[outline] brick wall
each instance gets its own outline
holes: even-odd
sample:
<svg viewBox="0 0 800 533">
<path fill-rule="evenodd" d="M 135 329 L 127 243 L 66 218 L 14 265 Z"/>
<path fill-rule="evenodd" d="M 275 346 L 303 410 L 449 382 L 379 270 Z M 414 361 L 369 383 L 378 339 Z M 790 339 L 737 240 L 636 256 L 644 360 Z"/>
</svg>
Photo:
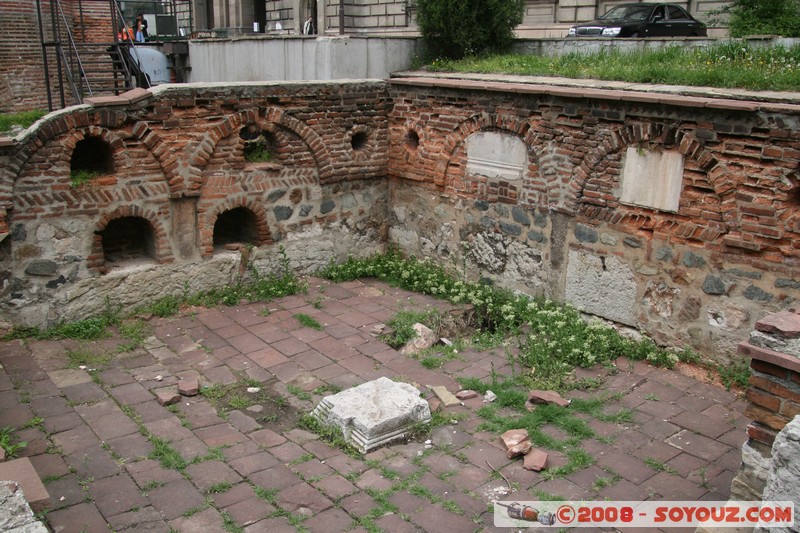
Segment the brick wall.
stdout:
<svg viewBox="0 0 800 533">
<path fill-rule="evenodd" d="M 3 3 L 0 13 L 0 28 L 4 29 L 0 35 L 0 112 L 13 112 L 34 109 L 47 109 L 47 96 L 36 4 L 34 0 L 10 0 Z M 108 2 L 82 2 L 82 15 L 77 2 L 62 2 L 63 19 L 56 9 L 58 30 L 62 43 L 68 43 L 67 29 L 72 30 L 75 42 L 109 42 L 114 39 Z M 54 42 L 54 35 L 50 1 L 42 0 L 41 6 L 45 42 Z M 58 107 L 56 48 L 48 46 L 47 53 L 54 101 Z M 71 103 L 73 96 L 67 86 L 65 93 L 67 106 Z M 69 54 L 68 46 L 65 53 Z"/>
<path fill-rule="evenodd" d="M 746 396 L 749 404 L 744 414 L 753 420 L 747 427 L 748 441 L 744 446 L 742 466 L 732 484 L 732 499 L 760 500 L 767 478 L 775 439 L 779 432 L 800 413 L 800 315 L 794 308 L 769 315 L 756 322 L 755 327 L 748 340 L 739 344 L 739 354 L 750 359 L 751 377 Z"/>
<path fill-rule="evenodd" d="M 583 310 L 643 330 L 661 344 L 688 346 L 723 361 L 734 356 L 743 329 L 751 328 L 758 317 L 784 308 L 800 296 L 798 277 L 800 206 L 800 106 L 769 105 L 698 98 L 643 95 L 581 89 L 496 84 L 485 90 L 486 82 L 393 79 L 390 121 L 389 175 L 394 179 L 392 204 L 405 206 L 393 213 L 391 240 L 409 253 L 438 256 L 447 263 L 466 260 L 474 276 L 491 276 L 498 283 L 522 291 L 570 301 Z M 643 153 L 679 153 L 684 165 L 679 206 L 676 212 L 620 202 L 625 155 L 631 147 Z M 523 140 L 529 152 L 523 179 L 510 181 L 467 172 L 466 140 L 474 133 L 494 130 Z"/>
<path fill-rule="evenodd" d="M 342 84 L 265 84 L 261 86 L 207 88 L 187 86 L 155 91 L 135 90 L 123 96 L 89 100 L 91 107 L 83 106 L 52 115 L 33 135 L 0 151 L 0 202 L 5 208 L 3 234 L 12 233 L 2 242 L 0 277 L 4 282 L 0 315 L 8 322 L 34 323 L 100 312 L 106 297 L 122 305 L 134 305 L 180 289 L 182 284 L 200 291 L 230 283 L 248 266 L 231 267 L 230 251 L 215 245 L 214 228 L 219 216 L 240 208 L 252 219 L 251 238 L 240 243 L 260 247 L 245 259 L 267 271 L 274 267 L 279 243 L 285 246 L 296 269 L 311 272 L 352 252 L 369 252 L 381 247 L 386 233 L 385 171 L 387 146 L 386 119 L 389 104 L 383 83 L 365 82 Z M 142 220 L 152 231 L 149 255 L 110 261 L 102 242 L 109 223 L 131 217 Z M 86 139 L 99 139 L 109 152 L 110 168 L 88 183 L 77 185 L 70 180 L 74 151 Z M 245 141 L 251 133 L 270 135 L 273 157 L 267 162 L 248 162 L 244 156 Z M 352 142 L 353 135 L 364 136 L 363 144 Z"/>
<path fill-rule="evenodd" d="M 220 257 L 214 241 L 214 225 L 219 216 L 241 207 L 255 220 L 251 237 L 258 253 L 271 254 L 277 244 L 316 243 L 294 250 L 297 268 L 306 271 L 355 250 L 371 250 L 388 242 L 413 255 L 435 257 L 447 264 L 467 265 L 467 273 L 522 292 L 570 301 L 580 309 L 645 332 L 661 344 L 688 346 L 723 362 L 735 357 L 742 330 L 752 329 L 758 317 L 785 309 L 800 297 L 798 262 L 800 235 L 800 106 L 656 94 L 428 78 L 368 83 L 294 83 L 169 87 L 139 93 L 51 116 L 38 130 L 3 149 L 0 188 L 0 233 L 10 233 L 0 248 L 0 278 L 6 281 L 2 300 L 6 319 L 32 322 L 89 312 L 91 305 L 72 301 L 68 295 L 103 294 L 104 281 L 119 274 L 117 265 L 107 264 L 100 235 L 111 221 L 130 216 L 147 220 L 154 230 L 146 289 L 164 282 L 168 269 L 206 268 Z M 682 161 L 679 202 L 674 210 L 621 201 L 624 171 L 638 154 L 673 154 Z M 495 133 L 522 145 L 522 161 L 500 169 L 518 169 L 519 177 L 494 177 L 476 169 L 467 150 L 468 139 L 475 134 Z M 109 147 L 113 170 L 87 186 L 73 187 L 69 179 L 72 150 L 87 138 L 100 139 Z M 269 162 L 247 163 L 241 131 L 269 136 L 273 157 Z"/>
</svg>

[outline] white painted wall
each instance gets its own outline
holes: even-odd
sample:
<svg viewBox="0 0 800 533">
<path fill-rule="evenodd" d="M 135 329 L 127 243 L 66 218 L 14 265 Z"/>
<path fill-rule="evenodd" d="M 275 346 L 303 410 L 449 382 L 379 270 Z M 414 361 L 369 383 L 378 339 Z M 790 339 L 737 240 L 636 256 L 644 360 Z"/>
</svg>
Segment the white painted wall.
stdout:
<svg viewBox="0 0 800 533">
<path fill-rule="evenodd" d="M 275 38 L 257 36 L 231 39 L 190 40 L 190 58 L 191 68 L 187 82 L 314 80 L 387 78 L 391 72 L 408 69 L 418 51 L 417 38 L 357 37 L 353 36 L 309 38 L 305 37 Z"/>
</svg>

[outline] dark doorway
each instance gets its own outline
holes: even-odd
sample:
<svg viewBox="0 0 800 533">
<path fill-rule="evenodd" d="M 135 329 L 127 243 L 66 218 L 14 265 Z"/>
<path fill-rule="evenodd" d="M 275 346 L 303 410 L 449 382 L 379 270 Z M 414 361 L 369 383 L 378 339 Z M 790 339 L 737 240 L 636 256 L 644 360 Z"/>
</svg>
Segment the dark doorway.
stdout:
<svg viewBox="0 0 800 533">
<path fill-rule="evenodd" d="M 238 207 L 224 212 L 219 215 L 214 225 L 213 244 L 216 247 L 232 243 L 255 244 L 257 240 L 257 222 L 254 213 L 248 209 L 243 207 Z"/>
<path fill-rule="evenodd" d="M 155 259 L 155 243 L 151 223 L 144 218 L 129 216 L 111 220 L 101 234 L 104 257 L 107 263 L 117 263 L 141 258 Z"/>
<path fill-rule="evenodd" d="M 71 172 L 82 171 L 98 174 L 108 174 L 113 173 L 113 156 L 109 144 L 99 137 L 90 136 L 83 139 L 77 143 L 71 157 L 70 168 Z"/>
</svg>

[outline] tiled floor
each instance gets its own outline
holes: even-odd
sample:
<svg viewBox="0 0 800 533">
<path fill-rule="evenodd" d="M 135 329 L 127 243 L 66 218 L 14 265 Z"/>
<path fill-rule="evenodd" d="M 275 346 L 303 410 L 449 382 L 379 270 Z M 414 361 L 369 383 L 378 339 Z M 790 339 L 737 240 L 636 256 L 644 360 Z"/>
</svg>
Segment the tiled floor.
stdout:
<svg viewBox="0 0 800 533">
<path fill-rule="evenodd" d="M 428 386 L 443 385 L 456 392 L 458 376 L 482 378 L 512 372 L 504 353 L 465 351 L 438 370 L 430 370 L 373 337 L 373 325 L 387 321 L 401 308 L 448 307 L 439 301 L 368 280 L 337 284 L 311 278 L 309 293 L 264 304 L 189 310 L 176 317 L 150 320 L 154 334 L 142 348 L 115 356 L 110 365 L 95 374 L 68 367 L 67 351 L 85 349 L 76 341 L 7 342 L 0 345 L 0 426 L 19 427 L 40 416 L 44 421 L 17 434 L 29 443 L 21 455 L 30 456 L 54 503 L 46 518 L 50 527 L 57 532 L 157 531 L 202 532 L 231 531 L 261 532 L 366 530 L 364 526 L 390 531 L 467 532 L 493 529 L 489 502 L 507 483 L 491 469 L 496 468 L 516 488 L 511 498 L 533 501 L 541 492 L 572 499 L 727 499 L 745 437 L 742 401 L 729 392 L 670 371 L 621 360 L 615 373 L 605 369 L 581 370 L 578 375 L 603 377 L 599 390 L 572 392 L 574 397 L 615 396 L 606 409 L 631 408 L 635 421 L 622 425 L 586 418 L 597 437 L 581 442 L 596 464 L 555 479 L 521 469 L 521 460 L 507 460 L 497 434 L 478 430 L 480 397 L 445 411 L 459 421 L 437 428 L 431 435 L 432 449 L 417 441 L 388 447 L 359 458 L 350 457 L 302 429 L 263 429 L 248 411 L 233 411 L 222 418 L 203 395 L 187 398 L 171 409 L 159 405 L 152 391 L 174 386 L 180 376 L 199 376 L 202 384 L 231 383 L 246 377 L 266 383 L 304 413 L 310 411 L 321 397 L 313 392 L 325 384 L 344 388 L 383 376 L 414 382 L 430 397 Z M 160 438 L 186 461 L 205 458 L 179 471 L 150 458 Z M 304 312 L 325 326 L 323 332 L 301 326 L 293 315 Z M 113 353 L 122 340 L 114 336 L 91 345 Z M 549 465 L 558 466 L 567 460 L 555 451 Z M 552 425 L 545 431 L 557 439 L 564 431 Z"/>
</svg>

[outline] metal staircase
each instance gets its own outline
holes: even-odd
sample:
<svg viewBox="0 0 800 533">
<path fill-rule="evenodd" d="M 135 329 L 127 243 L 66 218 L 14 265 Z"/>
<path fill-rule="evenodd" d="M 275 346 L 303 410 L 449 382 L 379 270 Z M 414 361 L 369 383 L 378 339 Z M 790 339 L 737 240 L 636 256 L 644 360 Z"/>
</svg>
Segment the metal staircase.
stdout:
<svg viewBox="0 0 800 533">
<path fill-rule="evenodd" d="M 61 107 L 82 103 L 84 98 L 105 95 L 116 95 L 136 87 L 150 87 L 148 79 L 140 70 L 136 44 L 130 40 L 121 40 L 119 36 L 130 35 L 128 26 L 116 0 L 95 0 L 95 4 L 102 2 L 109 5 L 110 28 L 121 28 L 120 32 L 111 31 L 108 40 L 104 42 L 92 42 L 86 40 L 84 31 L 76 31 L 75 20 L 71 22 L 64 11 L 61 0 L 51 0 L 50 5 L 51 28 L 44 28 L 40 0 L 36 0 L 39 13 L 39 27 L 47 86 L 49 109 L 54 110 L 52 89 L 56 89 Z M 78 0 L 80 18 L 76 29 L 82 30 L 83 3 L 92 0 Z M 74 9 L 75 3 L 68 0 L 70 7 Z"/>
</svg>

